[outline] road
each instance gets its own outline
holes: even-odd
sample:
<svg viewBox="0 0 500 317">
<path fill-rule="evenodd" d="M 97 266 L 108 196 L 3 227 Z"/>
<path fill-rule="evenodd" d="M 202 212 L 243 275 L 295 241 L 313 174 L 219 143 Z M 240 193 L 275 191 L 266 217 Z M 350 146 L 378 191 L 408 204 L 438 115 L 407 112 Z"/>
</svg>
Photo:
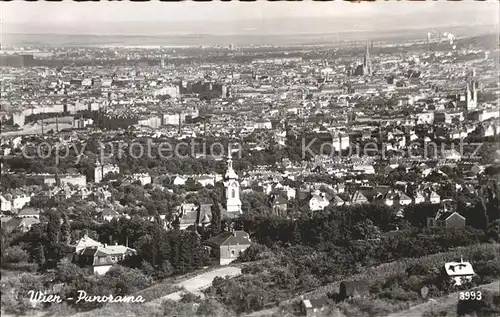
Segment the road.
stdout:
<svg viewBox="0 0 500 317">
<path fill-rule="evenodd" d="M 459 293 L 461 292 L 455 292 L 446 296 L 417 305 L 407 310 L 391 314 L 385 317 L 422 317 L 425 312 L 429 310 L 433 307 L 448 307 L 456 305 L 458 301 Z M 500 291 L 500 281 L 496 281 L 489 284 L 481 285 L 476 287 L 485 290 L 496 291 Z"/>
<path fill-rule="evenodd" d="M 203 293 L 201 291 L 211 286 L 212 282 L 215 277 L 222 277 L 229 276 L 233 277 L 241 274 L 241 268 L 237 267 L 230 266 L 224 267 L 200 274 L 176 284 L 175 285 L 179 287 L 184 288 L 184 290 L 172 293 L 149 302 L 147 304 L 151 305 L 155 305 L 160 304 L 164 300 L 170 299 L 171 300 L 177 301 L 181 299 L 182 294 L 189 292 L 199 296 L 203 297 Z"/>
</svg>

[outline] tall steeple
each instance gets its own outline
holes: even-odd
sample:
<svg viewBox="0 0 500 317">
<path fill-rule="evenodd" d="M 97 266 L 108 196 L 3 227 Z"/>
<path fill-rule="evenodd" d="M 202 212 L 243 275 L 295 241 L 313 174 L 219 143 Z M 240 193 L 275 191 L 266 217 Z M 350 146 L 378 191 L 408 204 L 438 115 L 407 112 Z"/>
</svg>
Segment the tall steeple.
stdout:
<svg viewBox="0 0 500 317">
<path fill-rule="evenodd" d="M 469 111 L 474 110 L 477 106 L 477 85 L 475 69 L 472 69 L 468 79 L 467 78 L 466 91 L 466 110 Z"/>
<path fill-rule="evenodd" d="M 366 42 L 366 49 L 363 62 L 363 71 L 364 75 L 371 75 L 372 73 L 372 67 L 368 42 Z"/>
<path fill-rule="evenodd" d="M 233 163 L 231 155 L 231 148 L 229 145 L 229 150 L 227 162 L 227 169 L 225 175 L 225 179 L 224 183 L 225 189 L 226 207 L 227 213 L 229 217 L 233 217 L 242 213 L 241 209 L 240 190 L 240 185 L 238 181 L 238 176 L 235 172 L 233 168 Z"/>
</svg>

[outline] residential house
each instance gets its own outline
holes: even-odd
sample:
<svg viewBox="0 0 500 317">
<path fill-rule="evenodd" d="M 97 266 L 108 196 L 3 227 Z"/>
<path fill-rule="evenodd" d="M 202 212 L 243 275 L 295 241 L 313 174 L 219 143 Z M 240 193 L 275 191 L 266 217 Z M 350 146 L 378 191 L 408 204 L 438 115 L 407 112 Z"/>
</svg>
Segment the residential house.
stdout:
<svg viewBox="0 0 500 317">
<path fill-rule="evenodd" d="M 91 238 L 86 234 L 75 243 L 69 246 L 68 247 L 66 251 L 66 256 L 68 260 L 72 261 L 75 259 L 75 255 L 80 251 L 88 247 L 98 247 L 103 245 L 99 242 Z"/>
<path fill-rule="evenodd" d="M 326 197 L 325 193 L 323 193 L 319 191 L 314 191 L 316 192 L 313 192 L 309 200 L 309 206 L 311 211 L 317 211 L 322 210 L 329 205 L 329 201 Z"/>
<path fill-rule="evenodd" d="M 206 227 L 210 225 L 211 224 L 212 214 L 212 204 L 200 204 L 197 209 L 197 216 L 195 224 L 198 226 Z"/>
<path fill-rule="evenodd" d="M 190 226 L 195 225 L 197 217 L 197 207 L 195 204 L 191 203 L 183 203 L 183 204 L 177 207 L 176 218 L 176 219 L 179 223 L 180 230 L 184 230 L 188 228 Z"/>
<path fill-rule="evenodd" d="M 411 204 L 412 202 L 412 200 L 409 196 L 402 192 L 399 192 L 398 195 L 399 205 L 402 206 L 406 206 Z"/>
<path fill-rule="evenodd" d="M 151 183 L 152 181 L 152 180 L 150 175 L 146 173 L 135 173 L 137 174 L 133 174 L 132 177 L 134 180 L 135 181 L 139 181 L 143 186 Z"/>
<path fill-rule="evenodd" d="M 237 259 L 240 253 L 244 252 L 247 248 L 251 246 L 252 242 L 250 240 L 249 234 L 244 231 L 233 231 L 229 232 L 224 232 L 207 240 L 202 243 L 210 249 L 210 255 L 218 259 L 220 265 L 226 265 L 232 262 Z"/>
<path fill-rule="evenodd" d="M 202 175 L 195 177 L 196 184 L 197 183 L 204 187 L 209 186 L 207 185 L 215 186 L 215 178 L 214 176 L 206 175 Z"/>
<path fill-rule="evenodd" d="M 111 192 L 104 188 L 100 187 L 93 192 L 93 199 L 96 201 L 104 202 L 106 201 L 110 201 L 112 196 Z"/>
<path fill-rule="evenodd" d="M 447 274 L 451 279 L 454 283 L 455 286 L 459 286 L 465 283 L 471 282 L 472 278 L 475 274 L 472 266 L 470 262 L 464 262 L 462 258 L 459 262 L 451 262 L 445 263 L 444 268 Z"/>
<path fill-rule="evenodd" d="M 289 186 L 282 186 L 282 187 L 278 189 L 281 195 L 287 199 L 289 200 L 291 199 L 295 199 L 296 195 L 296 189 L 292 188 Z"/>
<path fill-rule="evenodd" d="M 75 186 L 84 187 L 86 186 L 87 182 L 86 183 L 86 178 L 84 175 L 78 174 L 64 174 L 66 175 L 62 175 L 58 176 L 58 182 L 57 182 L 59 186 L 63 186 L 67 184 L 71 184 Z"/>
<path fill-rule="evenodd" d="M 331 198 L 330 203 L 334 205 L 335 206 L 341 206 L 345 204 L 344 200 L 337 195 L 334 195 L 332 199 Z"/>
<path fill-rule="evenodd" d="M 78 198 L 84 200 L 88 198 L 91 193 L 89 191 L 86 187 L 81 187 L 77 189 L 73 192 L 73 197 Z"/>
<path fill-rule="evenodd" d="M 179 230 L 185 230 L 191 226 L 201 226 L 205 227 L 210 225 L 212 217 L 212 204 L 202 204 L 198 205 L 192 204 L 187 204 L 185 203 L 180 206 L 177 209 L 176 221 L 179 223 Z"/>
<path fill-rule="evenodd" d="M 177 175 L 174 179 L 173 181 L 173 185 L 175 185 L 182 186 L 186 184 L 187 178 Z"/>
<path fill-rule="evenodd" d="M 427 217 L 427 227 L 431 228 L 435 227 L 448 228 L 460 229 L 465 227 L 466 223 L 466 218 L 461 215 L 455 211 L 451 210 L 448 210 L 445 204 L 436 214 L 434 217 Z"/>
<path fill-rule="evenodd" d="M 323 316 L 322 314 L 325 309 L 330 305 L 330 301 L 327 296 L 323 296 L 323 297 L 315 299 L 306 299 L 302 300 L 301 307 L 302 313 L 307 317 L 312 317 Z"/>
<path fill-rule="evenodd" d="M 423 193 L 419 191 L 415 193 L 413 199 L 414 204 L 420 204 L 425 202 L 425 198 L 423 194 L 421 194 Z"/>
<path fill-rule="evenodd" d="M 2 226 L 7 232 L 11 232 L 15 230 L 19 230 L 23 232 L 28 232 L 34 224 L 37 224 L 41 222 L 38 218 L 30 217 L 12 217 L 14 218 L 9 217 L 7 217 L 11 219 L 6 219 L 6 221 L 2 221 Z"/>
<path fill-rule="evenodd" d="M 334 186 L 334 191 L 338 194 L 344 193 L 346 188 L 345 184 L 343 183 L 339 183 Z"/>
<path fill-rule="evenodd" d="M 428 201 L 433 204 L 439 204 L 441 202 L 441 198 L 435 191 L 431 191 L 428 196 Z"/>
<path fill-rule="evenodd" d="M 357 190 L 350 196 L 349 203 L 351 205 L 365 204 L 369 202 L 365 195 L 361 192 L 362 191 Z"/>
<path fill-rule="evenodd" d="M 105 244 L 100 246 L 89 246 L 75 252 L 75 262 L 82 266 L 91 267 L 94 274 L 99 275 L 103 275 L 114 265 L 128 257 L 137 254 L 136 250 L 129 248 L 125 246 L 116 244 L 111 246 Z"/>
<path fill-rule="evenodd" d="M 3 195 L 0 195 L 0 209 L 2 212 L 7 211 L 9 211 L 9 213 L 12 209 L 12 202 Z"/>
<path fill-rule="evenodd" d="M 12 208 L 15 209 L 21 209 L 25 206 L 30 203 L 31 199 L 31 197 L 25 194 L 20 194 L 22 195 L 16 195 L 12 197 Z"/>
<path fill-rule="evenodd" d="M 26 208 L 22 210 L 16 215 L 16 216 L 20 218 L 34 218 L 39 219 L 40 217 L 40 211 L 39 209 L 31 208 Z"/>
<path fill-rule="evenodd" d="M 287 214 L 287 199 L 283 197 L 284 196 L 277 194 L 279 195 L 272 195 L 269 202 L 270 206 L 272 209 L 274 214 L 278 216 L 286 216 Z"/>
<path fill-rule="evenodd" d="M 60 202 L 68 199 L 72 197 L 73 193 L 73 192 L 67 185 L 64 187 L 55 189 L 56 191 L 55 195 L 53 196 L 54 200 Z"/>
</svg>

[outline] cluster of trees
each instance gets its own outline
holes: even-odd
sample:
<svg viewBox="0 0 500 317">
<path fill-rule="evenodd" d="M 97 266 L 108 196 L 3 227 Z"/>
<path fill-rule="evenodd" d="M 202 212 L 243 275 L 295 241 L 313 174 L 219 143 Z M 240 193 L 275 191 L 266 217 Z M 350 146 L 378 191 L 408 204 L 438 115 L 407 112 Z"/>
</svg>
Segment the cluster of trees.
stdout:
<svg viewBox="0 0 500 317">
<path fill-rule="evenodd" d="M 448 250 L 457 246 L 462 246 L 474 241 L 474 232 L 463 235 L 458 232 L 437 232 L 404 234 L 390 238 L 384 238 L 379 242 L 357 241 L 344 245 L 338 245 L 324 241 L 313 246 L 295 245 L 287 247 L 274 245 L 270 248 L 263 245 L 254 245 L 244 251 L 239 260 L 246 263 L 243 269 L 243 276 L 231 279 L 216 279 L 206 294 L 210 297 L 216 298 L 232 310 L 238 312 L 249 312 L 277 304 L 287 299 L 314 289 L 322 285 L 347 279 L 352 275 L 364 272 L 363 267 L 373 266 L 391 261 L 417 257 Z M 406 271 L 390 273 L 386 279 L 376 279 L 370 282 L 371 297 L 393 302 L 417 301 L 421 295 L 421 289 L 426 285 L 429 297 L 443 296 L 453 290 L 453 286 L 443 269 L 442 262 L 431 264 L 411 264 Z M 473 280 L 474 284 L 488 283 L 500 276 L 500 268 L 496 251 L 481 250 L 473 254 L 471 259 L 478 277 Z M 334 300 L 338 296 L 332 293 Z"/>
<path fill-rule="evenodd" d="M 159 279 L 173 275 L 183 274 L 208 265 L 209 263 L 209 255 L 207 251 L 201 244 L 201 235 L 195 231 L 188 230 L 184 231 L 166 231 L 158 224 L 153 226 L 152 230 L 138 239 L 135 244 L 138 254 L 127 259 L 124 263 L 129 266 L 139 268 L 148 275 L 153 277 Z"/>
<path fill-rule="evenodd" d="M 363 267 L 369 267 L 406 258 L 414 258 L 447 251 L 460 246 L 465 246 L 486 241 L 491 237 L 483 230 L 479 230 L 469 227 L 457 230 L 449 229 L 421 229 L 425 216 L 418 213 L 431 206 L 424 205 L 408 213 L 408 221 L 397 218 L 394 209 L 385 206 L 368 204 L 363 206 L 335 207 L 327 207 L 325 211 L 303 216 L 294 220 L 274 217 L 244 216 L 237 220 L 237 225 L 251 233 L 254 241 L 260 243 L 247 249 L 238 259 L 243 262 L 251 262 L 243 270 L 243 276 L 233 279 L 217 279 L 207 293 L 237 312 L 247 312 L 261 309 L 295 295 L 361 272 Z M 396 282 L 374 285 L 373 290 L 374 294 L 387 300 L 409 300 L 418 298 L 421 286 L 432 285 L 430 293 L 433 297 L 448 292 L 450 286 L 442 276 L 442 272 L 431 268 L 415 269 L 405 276 L 395 276 Z M 474 259 L 475 267 L 481 276 L 497 276 L 499 271 L 492 258 Z M 390 234 L 383 233 L 391 230 Z"/>
<path fill-rule="evenodd" d="M 72 313 L 76 313 L 76 310 L 87 310 L 101 307 L 105 303 L 81 301 L 77 304 L 78 291 L 85 291 L 88 295 L 105 296 L 112 294 L 115 296 L 123 296 L 132 294 L 151 285 L 152 279 L 139 270 L 117 265 L 113 266 L 104 276 L 99 276 L 91 275 L 87 269 L 82 268 L 64 259 L 63 258 L 54 268 L 51 273 L 47 273 L 42 275 L 33 273 L 24 273 L 7 277 L 2 285 L 2 309 L 8 313 L 21 314 L 26 314 L 27 310 L 33 308 L 30 302 L 30 296 L 29 291 L 34 290 L 58 295 L 62 298 L 74 298 L 64 303 L 53 303 L 54 306 L 59 306 L 67 304 L 73 308 Z M 38 304 L 44 306 L 49 309 L 50 303 Z"/>
</svg>

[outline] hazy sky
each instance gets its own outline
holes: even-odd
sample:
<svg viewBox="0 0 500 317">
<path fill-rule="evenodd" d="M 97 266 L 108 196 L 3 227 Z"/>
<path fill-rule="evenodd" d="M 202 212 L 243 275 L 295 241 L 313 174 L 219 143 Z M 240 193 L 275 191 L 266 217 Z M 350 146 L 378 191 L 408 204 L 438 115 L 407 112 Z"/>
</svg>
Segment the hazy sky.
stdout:
<svg viewBox="0 0 500 317">
<path fill-rule="evenodd" d="M 349 18 L 354 19 L 382 19 L 396 15 L 414 28 L 419 22 L 419 16 L 429 16 L 430 21 L 444 24 L 449 17 L 454 23 L 475 24 L 498 24 L 499 5 L 498 1 L 478 2 L 467 1 L 449 3 L 441 0 L 436 2 L 425 1 L 411 2 L 407 1 L 395 2 L 352 3 L 348 2 L 313 2 L 309 1 L 295 2 L 276 2 L 258 1 L 253 3 L 231 2 L 222 2 L 198 3 L 189 1 L 176 3 L 160 2 L 137 3 L 127 2 L 65 2 L 59 3 L 14 1 L 0 3 L 0 15 L 3 32 L 28 33 L 46 32 L 63 33 L 68 30 L 72 33 L 92 33 L 109 30 L 105 25 L 129 22 L 156 22 L 187 25 L 190 21 L 209 22 L 205 26 L 197 24 L 196 31 L 210 33 L 210 24 L 221 23 L 240 25 L 232 32 L 238 32 L 260 27 L 259 23 L 241 25 L 242 21 L 256 21 L 265 22 L 279 19 L 298 20 L 308 18 L 319 18 L 335 20 Z"/>
</svg>

